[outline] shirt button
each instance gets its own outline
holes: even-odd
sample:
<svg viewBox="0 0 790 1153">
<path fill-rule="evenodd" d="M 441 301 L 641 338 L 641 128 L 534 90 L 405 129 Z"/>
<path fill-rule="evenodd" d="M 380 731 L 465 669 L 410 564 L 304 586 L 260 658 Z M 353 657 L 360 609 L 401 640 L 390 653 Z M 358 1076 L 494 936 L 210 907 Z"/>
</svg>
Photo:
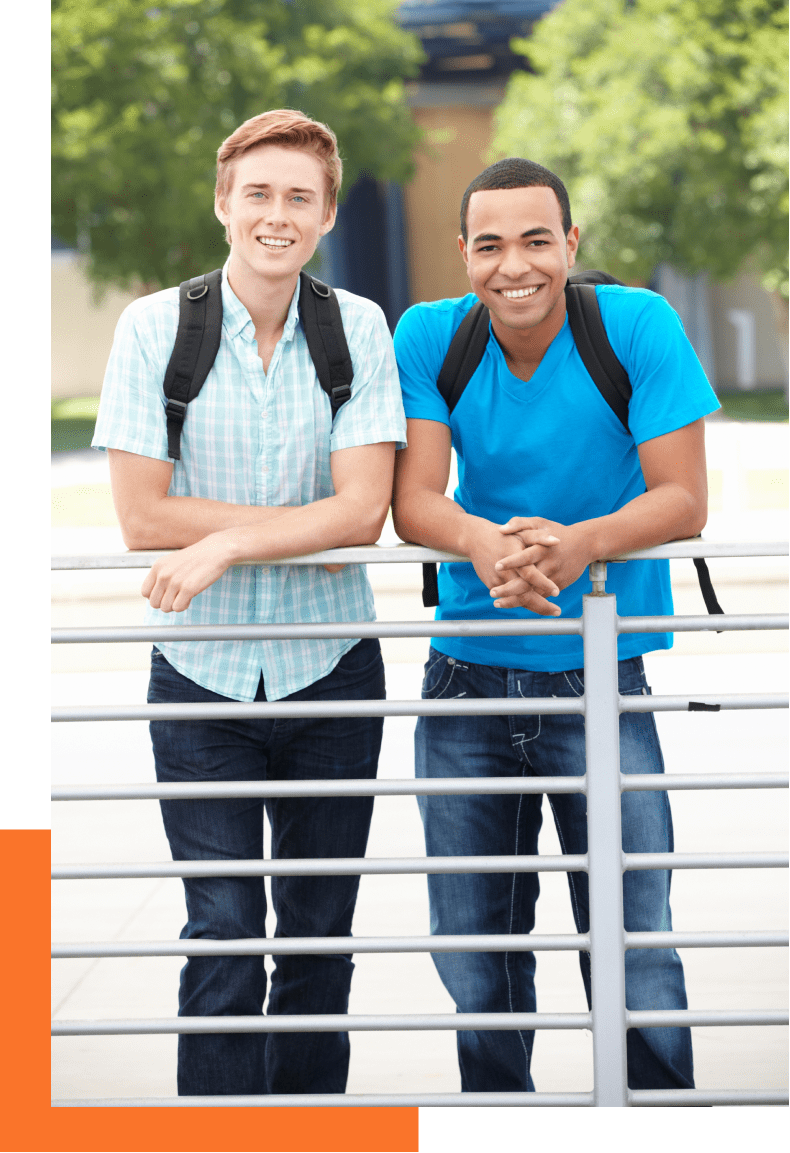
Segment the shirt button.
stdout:
<svg viewBox="0 0 790 1153">
<path fill-rule="evenodd" d="M 264 566 L 260 568 L 260 570 L 261 574 L 268 575 L 270 572 L 270 568 L 266 566 Z"/>
<path fill-rule="evenodd" d="M 266 474 L 270 471 L 268 466 L 263 466 L 261 470 L 263 472 L 262 473 Z"/>
</svg>

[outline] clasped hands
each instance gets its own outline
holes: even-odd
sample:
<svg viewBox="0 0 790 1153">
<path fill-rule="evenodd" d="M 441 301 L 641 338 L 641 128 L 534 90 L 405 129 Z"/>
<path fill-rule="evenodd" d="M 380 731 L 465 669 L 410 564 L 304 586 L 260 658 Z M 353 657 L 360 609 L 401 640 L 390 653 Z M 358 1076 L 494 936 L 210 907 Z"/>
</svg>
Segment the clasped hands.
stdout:
<svg viewBox="0 0 790 1153">
<path fill-rule="evenodd" d="M 495 562 L 494 569 L 501 581 L 489 587 L 496 608 L 526 608 L 541 615 L 554 616 L 560 615 L 562 609 L 545 598 L 554 597 L 580 577 L 591 559 L 582 525 L 567 526 L 538 517 L 512 517 L 506 524 L 497 527 L 502 535 L 510 538 L 517 547 L 514 551 Z"/>
</svg>

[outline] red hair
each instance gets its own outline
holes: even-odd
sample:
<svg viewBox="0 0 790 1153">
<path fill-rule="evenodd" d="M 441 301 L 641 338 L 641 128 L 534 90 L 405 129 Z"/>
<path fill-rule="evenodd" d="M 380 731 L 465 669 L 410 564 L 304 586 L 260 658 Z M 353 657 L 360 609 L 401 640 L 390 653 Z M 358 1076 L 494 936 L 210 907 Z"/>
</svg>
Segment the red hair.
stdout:
<svg viewBox="0 0 790 1153">
<path fill-rule="evenodd" d="M 299 111 L 288 109 L 266 111 L 244 122 L 223 142 L 218 151 L 217 162 L 216 197 L 223 201 L 230 191 L 234 161 L 254 147 L 265 144 L 272 144 L 312 152 L 322 164 L 325 172 L 328 208 L 335 207 L 342 180 L 342 165 L 335 135 L 327 125 L 311 119 Z"/>
</svg>

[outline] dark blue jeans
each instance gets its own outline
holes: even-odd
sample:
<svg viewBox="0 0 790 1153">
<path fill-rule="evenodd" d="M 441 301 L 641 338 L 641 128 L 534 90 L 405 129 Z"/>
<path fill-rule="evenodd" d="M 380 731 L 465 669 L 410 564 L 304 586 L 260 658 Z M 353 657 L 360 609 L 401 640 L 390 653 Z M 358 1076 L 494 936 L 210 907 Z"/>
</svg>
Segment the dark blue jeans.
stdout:
<svg viewBox="0 0 790 1153">
<path fill-rule="evenodd" d="M 383 719 L 152 721 L 150 728 L 159 782 L 375 779 Z M 372 812 L 373 798 L 260 799 L 162 801 L 161 808 L 173 859 L 235 860 L 263 858 L 263 804 L 272 828 L 272 858 L 364 857 Z M 178 1089 L 180 1095 L 299 1093 L 343 1093 L 346 1084 L 349 1055 L 348 1033 L 251 1034 L 179 1034 Z M 179 1016 L 262 1015 L 267 983 L 262 957 L 190 957 L 180 974 Z M 350 936 L 359 876 L 273 877 L 271 883 L 277 937 Z M 188 919 L 180 937 L 212 939 L 264 938 L 266 901 L 263 877 L 188 879 L 184 881 Z M 350 955 L 277 956 L 269 993 L 268 1014 L 346 1014 L 353 966 Z M 385 697 L 384 672 L 378 640 L 362 640 L 344 655 L 331 673 L 287 700 L 377 700 Z M 148 697 L 150 703 L 228 700 L 183 677 L 155 648 Z M 255 700 L 266 700 L 263 679 Z"/>
<path fill-rule="evenodd" d="M 419 718 L 416 731 L 416 772 L 418 777 L 555 776 L 582 775 L 585 771 L 584 719 L 578 715 Z M 537 853 L 542 799 L 541 795 L 420 797 L 428 855 L 528 855 Z M 537 873 L 428 876 L 433 934 L 523 934 L 533 931 L 539 886 Z M 461 1012 L 535 1012 L 534 953 L 433 954 L 441 978 Z M 584 694 L 583 671 L 544 673 L 462 663 L 431 649 L 425 672 L 423 698 L 570 697 Z M 457 1032 L 457 1039 L 463 1091 L 533 1091 L 530 1069 L 533 1031 Z M 628 1084 L 633 1089 L 694 1087 L 690 1029 L 654 1028 L 627 1032 Z M 687 1008 L 682 966 L 675 949 L 627 950 L 625 965 L 626 1003 L 631 1010 Z M 622 794 L 622 847 L 625 852 L 672 852 L 674 843 L 667 792 L 640 792 Z M 670 870 L 625 872 L 623 884 L 625 930 L 633 931 L 670 931 Z M 620 716 L 621 772 L 626 773 L 662 773 L 664 767 L 652 713 Z M 586 800 L 583 794 L 548 794 L 563 853 L 582 854 L 587 852 Z M 573 916 L 580 934 L 589 931 L 588 874 L 568 873 Z M 620 694 L 648 693 L 641 657 L 619 662 Z M 582 977 L 590 1004 L 590 954 L 580 953 Z M 552 964 L 549 952 L 540 963 Z"/>
</svg>

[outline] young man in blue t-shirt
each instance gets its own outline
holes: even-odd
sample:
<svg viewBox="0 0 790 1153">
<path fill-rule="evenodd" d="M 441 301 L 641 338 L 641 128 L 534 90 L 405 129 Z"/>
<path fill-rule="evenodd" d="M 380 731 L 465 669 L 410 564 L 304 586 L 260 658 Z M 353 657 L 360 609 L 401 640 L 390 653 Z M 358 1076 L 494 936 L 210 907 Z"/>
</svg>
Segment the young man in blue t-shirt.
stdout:
<svg viewBox="0 0 790 1153">
<path fill-rule="evenodd" d="M 627 432 L 583 367 L 568 326 L 564 288 L 580 242 L 564 185 L 553 173 L 527 160 L 510 158 L 489 167 L 463 195 L 459 244 L 473 292 L 463 298 L 415 305 L 400 319 L 395 344 L 408 424 L 408 447 L 397 456 L 394 513 L 401 538 L 468 556 L 472 562 L 441 566 L 439 620 L 580 615 L 590 561 L 698 534 L 706 521 L 707 499 L 703 417 L 719 406 L 677 317 L 664 299 L 646 290 L 604 285 L 596 288 L 602 319 L 614 352 L 628 372 L 633 391 Z M 584 727 L 580 715 L 421 717 L 416 730 L 416 769 L 419 776 L 583 775 L 585 768 Z M 425 668 L 424 698 L 579 696 L 584 692 L 582 638 L 573 636 L 435 639 Z M 430 796 L 419 799 L 429 855 L 535 854 L 541 820 L 541 796 Z M 531 932 L 539 886 L 535 873 L 429 876 L 432 928 L 438 934 Z M 435 963 L 460 1012 L 535 1012 L 533 954 L 513 953 L 436 954 Z M 464 1091 L 531 1091 L 532 1031 L 458 1032 L 459 1063 Z M 634 1089 L 694 1087 L 689 1029 L 628 1030 L 628 1084 Z M 686 1008 L 683 970 L 675 950 L 627 950 L 626 995 L 629 1009 Z M 490 309 L 490 337 L 482 360 L 451 415 L 437 388 L 437 378 L 452 336 L 478 298 Z M 637 561 L 611 566 L 608 583 L 621 615 L 656 615 L 673 611 L 667 561 Z M 672 824 L 666 792 L 628 792 L 622 798 L 623 849 L 627 852 L 672 852 Z M 669 871 L 629 871 L 624 877 L 624 918 L 627 931 L 669 930 Z M 653 715 L 628 713 L 620 718 L 622 773 L 664 771 Z M 642 653 L 672 644 L 667 634 L 627 634 L 618 639 L 620 694 L 647 693 Z M 586 801 L 581 793 L 549 796 L 563 852 L 587 852 Z M 587 874 L 568 874 L 578 932 L 589 931 Z M 453 446 L 457 453 L 459 482 L 453 500 L 445 496 Z M 581 953 L 582 977 L 590 998 L 589 954 Z"/>
</svg>

